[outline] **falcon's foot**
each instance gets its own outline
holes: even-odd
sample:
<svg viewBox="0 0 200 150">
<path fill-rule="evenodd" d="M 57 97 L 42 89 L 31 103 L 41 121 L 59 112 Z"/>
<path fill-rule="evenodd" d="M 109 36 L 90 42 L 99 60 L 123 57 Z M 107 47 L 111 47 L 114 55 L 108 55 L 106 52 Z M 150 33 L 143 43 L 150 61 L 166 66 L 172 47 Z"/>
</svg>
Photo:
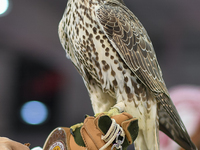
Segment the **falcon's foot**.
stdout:
<svg viewBox="0 0 200 150">
<path fill-rule="evenodd" d="M 115 115 L 121 114 L 123 111 L 124 113 L 125 107 L 123 102 L 119 102 L 121 103 L 118 103 L 112 107 L 111 108 L 108 112 L 103 112 L 104 114 L 110 117 L 111 117 Z M 98 113 L 94 115 L 96 116 L 94 117 L 96 117 L 100 114 L 102 113 Z"/>
<path fill-rule="evenodd" d="M 82 127 L 83 125 L 83 123 L 79 123 L 77 124 L 76 124 L 70 127 L 70 131 L 73 132 L 78 128 Z"/>
<path fill-rule="evenodd" d="M 111 117 L 115 115 L 116 115 L 120 114 L 119 110 L 116 108 L 111 108 L 108 112 L 104 112 L 95 114 L 95 118 L 96 117 L 103 113 L 103 114 L 108 116 Z"/>
</svg>

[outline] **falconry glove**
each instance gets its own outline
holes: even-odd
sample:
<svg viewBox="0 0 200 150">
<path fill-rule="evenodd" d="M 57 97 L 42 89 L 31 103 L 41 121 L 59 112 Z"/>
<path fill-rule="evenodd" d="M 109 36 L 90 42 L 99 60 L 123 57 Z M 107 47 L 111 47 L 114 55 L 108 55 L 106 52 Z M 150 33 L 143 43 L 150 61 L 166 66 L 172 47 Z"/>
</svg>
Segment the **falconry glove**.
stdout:
<svg viewBox="0 0 200 150">
<path fill-rule="evenodd" d="M 98 117 L 88 116 L 84 121 L 84 122 L 82 126 L 77 128 L 73 131 L 66 127 L 60 127 L 53 130 L 48 137 L 44 145 L 43 150 L 99 150 L 117 150 L 115 149 L 125 150 L 129 145 L 133 143 L 137 136 L 139 127 L 138 126 L 138 121 L 137 119 L 132 117 L 130 114 L 123 112 L 124 113 L 110 117 L 104 114 L 103 113 L 97 116 Z"/>
</svg>

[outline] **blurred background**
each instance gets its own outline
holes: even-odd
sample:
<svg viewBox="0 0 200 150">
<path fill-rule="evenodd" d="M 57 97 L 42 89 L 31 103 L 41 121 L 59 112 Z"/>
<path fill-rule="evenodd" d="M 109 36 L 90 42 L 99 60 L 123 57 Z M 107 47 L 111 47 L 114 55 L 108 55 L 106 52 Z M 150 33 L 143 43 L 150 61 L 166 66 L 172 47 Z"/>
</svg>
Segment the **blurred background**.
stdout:
<svg viewBox="0 0 200 150">
<path fill-rule="evenodd" d="M 83 121 L 85 114 L 93 115 L 93 113 L 87 91 L 80 76 L 70 61 L 65 57 L 65 53 L 60 44 L 57 32 L 58 24 L 66 6 L 67 0 L 47 0 L 49 1 L 39 0 L 30 1 L 24 0 L 10 0 L 5 3 L 0 0 L 0 78 L 0 136 L 5 136 L 23 143 L 30 142 L 32 147 L 37 146 L 42 146 L 47 136 L 55 127 L 62 126 L 70 126 L 76 123 Z M 200 1 L 176 0 L 177 1 L 165 0 L 153 0 L 149 1 L 143 0 L 125 0 L 126 4 L 140 20 L 146 29 L 153 43 L 163 74 L 167 87 L 173 91 L 173 87 L 181 87 L 177 85 L 183 85 L 188 88 L 193 87 L 197 88 L 197 93 L 200 93 L 198 86 L 200 83 L 200 23 Z M 194 94 L 187 99 L 193 97 L 196 101 L 198 105 L 200 103 L 200 99 Z M 8 6 L 8 10 L 4 13 L 3 6 Z M 200 118 L 197 112 L 194 116 Z M 186 106 L 183 110 L 187 110 Z M 193 119 L 196 121 L 200 121 L 197 119 Z"/>
</svg>

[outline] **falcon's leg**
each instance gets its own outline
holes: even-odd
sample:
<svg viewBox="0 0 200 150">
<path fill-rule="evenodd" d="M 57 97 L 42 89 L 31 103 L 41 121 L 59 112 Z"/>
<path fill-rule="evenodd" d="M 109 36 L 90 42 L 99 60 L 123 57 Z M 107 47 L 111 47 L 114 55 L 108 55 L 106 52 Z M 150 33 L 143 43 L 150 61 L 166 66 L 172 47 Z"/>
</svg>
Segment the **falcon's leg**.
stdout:
<svg viewBox="0 0 200 150">
<path fill-rule="evenodd" d="M 101 90 L 103 89 L 99 87 L 95 80 L 91 80 L 90 83 L 90 84 L 85 83 L 86 86 L 89 93 L 93 109 L 94 113 L 96 114 L 104 112 L 108 112 L 116 103 L 116 100 L 107 93 L 106 93 Z"/>
<path fill-rule="evenodd" d="M 144 138 L 146 142 L 147 146 L 148 149 L 157 150 L 159 150 L 159 125 L 158 121 L 157 106 L 157 102 L 156 104 L 152 102 L 152 107 L 149 113 L 148 115 L 147 113 L 146 120 L 146 128 L 144 133 L 143 131 Z"/>
<path fill-rule="evenodd" d="M 117 115 L 123 112 L 124 112 L 125 108 L 125 106 L 123 102 L 121 102 L 116 104 L 112 107 L 111 107 L 109 111 L 105 112 L 102 112 L 111 117 L 112 116 Z M 94 115 L 98 116 L 100 114 L 98 113 Z"/>
<path fill-rule="evenodd" d="M 113 116 L 114 115 L 116 115 L 125 111 L 125 107 L 124 102 L 116 102 L 116 104 L 107 112 L 109 113 Z"/>
<path fill-rule="evenodd" d="M 117 115 L 121 113 L 121 111 L 119 111 L 119 109 L 115 107 L 111 107 L 109 111 L 105 111 L 100 113 L 96 113 L 95 116 L 97 116 L 101 114 L 101 113 L 105 113 L 104 114 L 109 116 L 110 117 L 115 116 L 113 115 Z"/>
<path fill-rule="evenodd" d="M 146 105 L 147 105 L 145 101 L 141 101 L 137 104 L 139 104 L 137 108 L 133 108 L 135 107 L 133 102 L 127 102 L 126 106 L 127 105 L 129 106 L 126 111 L 132 115 L 132 116 L 137 118 L 138 119 L 139 131 L 138 136 L 135 141 L 136 150 L 159 150 L 159 145 L 158 141 L 159 139 L 158 130 L 157 111 L 157 104 L 155 100 L 151 100 L 148 102 L 150 106 L 151 104 L 151 110 L 150 108 L 147 112 Z"/>
</svg>

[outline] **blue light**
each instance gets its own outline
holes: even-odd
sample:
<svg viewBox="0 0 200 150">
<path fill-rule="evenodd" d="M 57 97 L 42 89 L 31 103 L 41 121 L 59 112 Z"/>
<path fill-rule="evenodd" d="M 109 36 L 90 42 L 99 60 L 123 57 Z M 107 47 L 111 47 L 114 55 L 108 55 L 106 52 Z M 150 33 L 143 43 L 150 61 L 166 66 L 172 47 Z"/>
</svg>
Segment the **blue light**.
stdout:
<svg viewBox="0 0 200 150">
<path fill-rule="evenodd" d="M 9 0 L 0 0 L 0 16 L 4 14 L 5 12 L 6 14 L 7 9 L 8 11 L 9 5 Z"/>
<path fill-rule="evenodd" d="M 26 103 L 22 106 L 21 111 L 21 116 L 24 121 L 29 124 L 33 125 L 37 125 L 41 124 L 47 119 L 48 115 L 48 110 L 46 106 L 41 102 L 37 101 L 30 101 Z"/>
</svg>

